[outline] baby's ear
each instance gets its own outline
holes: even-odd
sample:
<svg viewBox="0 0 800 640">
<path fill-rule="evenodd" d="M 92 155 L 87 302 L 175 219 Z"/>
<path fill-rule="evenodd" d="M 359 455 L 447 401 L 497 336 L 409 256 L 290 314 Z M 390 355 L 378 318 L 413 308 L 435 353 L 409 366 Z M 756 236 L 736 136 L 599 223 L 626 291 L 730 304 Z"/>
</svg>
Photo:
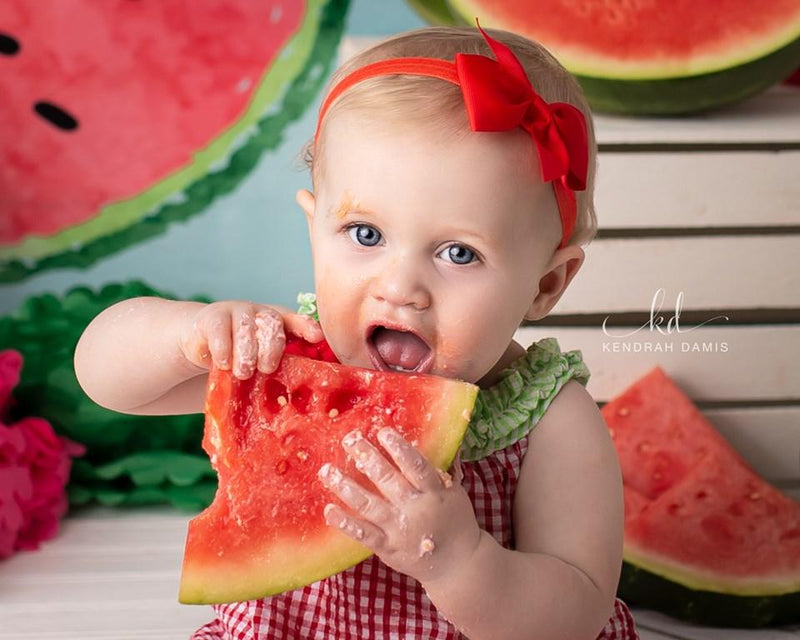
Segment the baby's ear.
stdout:
<svg viewBox="0 0 800 640">
<path fill-rule="evenodd" d="M 301 189 L 297 191 L 296 197 L 296 201 L 303 210 L 310 225 L 314 215 L 315 207 L 315 197 L 313 193 L 306 189 Z"/>
<path fill-rule="evenodd" d="M 568 246 L 555 252 L 548 266 L 548 270 L 541 276 L 539 283 L 539 290 L 525 315 L 525 320 L 532 321 L 539 320 L 547 316 L 566 290 L 568 286 L 579 270 L 585 259 L 585 254 L 581 246 Z"/>
</svg>

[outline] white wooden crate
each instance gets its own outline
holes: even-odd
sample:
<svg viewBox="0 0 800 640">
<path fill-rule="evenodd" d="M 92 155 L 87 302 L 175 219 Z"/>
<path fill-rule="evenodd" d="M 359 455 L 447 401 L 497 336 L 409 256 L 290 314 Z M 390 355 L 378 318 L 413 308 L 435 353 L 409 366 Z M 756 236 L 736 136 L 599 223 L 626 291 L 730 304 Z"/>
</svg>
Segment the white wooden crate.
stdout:
<svg viewBox="0 0 800 640">
<path fill-rule="evenodd" d="M 587 249 L 587 262 L 546 323 L 521 329 L 518 336 L 523 343 L 553 334 L 564 349 L 581 349 L 592 373 L 589 389 L 602 404 L 657 364 L 666 370 L 752 465 L 768 479 L 797 498 L 800 491 L 800 301 L 800 91 L 778 87 L 750 101 L 716 114 L 688 119 L 633 119 L 598 116 L 597 136 L 601 145 L 597 194 L 600 235 Z M 210 608 L 177 604 L 177 587 L 188 515 L 162 508 L 129 511 L 94 508 L 65 519 L 61 535 L 34 553 L 21 553 L 0 564 L 0 640 L 184 638 L 212 617 Z M 656 613 L 634 609 L 642 640 L 800 640 L 800 627 L 751 631 L 705 628 L 684 624 Z M 668 336 L 644 331 L 622 340 L 603 334 L 602 319 L 637 318 L 628 331 L 642 324 L 658 288 L 666 291 L 661 316 L 674 316 L 676 295 L 684 292 L 682 325 L 688 328 L 720 315 L 730 317 L 687 333 Z M 673 344 L 674 352 L 606 352 L 604 343 L 619 341 Z M 682 341 L 729 345 L 726 352 L 681 353 Z M 343 56 L 365 45 L 367 41 L 350 37 L 343 42 Z M 627 326 L 611 326 L 608 333 L 621 334 Z"/>
</svg>

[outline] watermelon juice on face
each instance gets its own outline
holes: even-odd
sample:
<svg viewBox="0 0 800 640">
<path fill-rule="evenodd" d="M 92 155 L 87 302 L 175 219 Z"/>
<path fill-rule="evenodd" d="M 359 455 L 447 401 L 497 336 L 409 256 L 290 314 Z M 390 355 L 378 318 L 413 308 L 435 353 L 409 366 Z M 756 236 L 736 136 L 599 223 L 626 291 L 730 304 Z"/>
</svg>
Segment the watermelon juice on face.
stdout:
<svg viewBox="0 0 800 640">
<path fill-rule="evenodd" d="M 197 637 L 222 637 L 222 627 L 251 623 L 268 637 L 346 638 L 373 637 L 523 638 L 534 628 L 540 637 L 636 639 L 631 613 L 615 595 L 621 564 L 623 499 L 618 462 L 608 430 L 585 386 L 590 376 L 579 351 L 562 352 L 554 338 L 544 338 L 525 348 L 512 339 L 521 322 L 546 317 L 584 262 L 583 242 L 595 235 L 592 195 L 595 148 L 587 106 L 576 83 L 539 45 L 507 32 L 456 28 L 405 33 L 351 60 L 332 79 L 309 151 L 313 188 L 296 194 L 308 224 L 314 267 L 318 320 L 274 306 L 238 301 L 203 304 L 153 299 L 127 301 L 105 311 L 85 330 L 75 356 L 80 383 L 98 402 L 124 412 L 157 413 L 206 409 L 205 446 L 220 477 L 216 502 L 190 523 L 181 593 L 183 602 L 226 604 Z M 446 453 L 437 462 L 424 444 L 429 433 Z M 102 364 L 110 353 L 118 365 L 111 373 Z M 308 363 L 300 354 L 340 363 Z M 563 484 L 564 473 L 580 481 Z M 456 448 L 460 458 L 448 469 Z"/>
</svg>

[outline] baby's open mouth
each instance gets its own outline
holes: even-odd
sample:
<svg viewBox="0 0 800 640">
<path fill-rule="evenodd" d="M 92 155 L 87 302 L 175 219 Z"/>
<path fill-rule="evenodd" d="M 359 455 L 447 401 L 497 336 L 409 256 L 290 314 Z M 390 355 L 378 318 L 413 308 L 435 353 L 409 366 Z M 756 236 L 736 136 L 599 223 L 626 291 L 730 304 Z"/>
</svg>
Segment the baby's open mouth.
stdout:
<svg viewBox="0 0 800 640">
<path fill-rule="evenodd" d="M 432 368 L 434 353 L 425 341 L 411 331 L 392 329 L 381 325 L 372 327 L 368 333 L 367 340 L 370 358 L 376 369 L 387 371 L 397 371 L 407 373 L 426 373 Z"/>
</svg>

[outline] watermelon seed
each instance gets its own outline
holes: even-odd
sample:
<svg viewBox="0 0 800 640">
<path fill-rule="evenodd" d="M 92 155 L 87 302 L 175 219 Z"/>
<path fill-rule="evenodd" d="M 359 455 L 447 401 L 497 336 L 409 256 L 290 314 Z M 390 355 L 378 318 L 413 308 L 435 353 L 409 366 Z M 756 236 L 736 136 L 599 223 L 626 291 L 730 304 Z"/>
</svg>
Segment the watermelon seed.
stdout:
<svg viewBox="0 0 800 640">
<path fill-rule="evenodd" d="M 336 418 L 339 414 L 339 410 L 335 408 L 333 408 L 328 412 L 328 416 L 332 419 Z"/>
<path fill-rule="evenodd" d="M 65 131 L 70 131 L 78 128 L 78 121 L 68 112 L 54 104 L 46 101 L 39 101 L 34 104 L 34 111 L 41 117 L 54 126 Z"/>
<path fill-rule="evenodd" d="M 283 475 L 288 471 L 289 465 L 287 459 L 282 459 L 277 463 L 275 468 L 278 475 Z"/>
<path fill-rule="evenodd" d="M 624 416 L 622 417 L 629 415 L 630 411 L 628 407 L 622 407 L 617 412 L 619 416 Z"/>
<path fill-rule="evenodd" d="M 286 406 L 288 403 L 288 399 L 284 396 L 278 396 L 277 401 L 278 405 L 282 407 Z"/>
<path fill-rule="evenodd" d="M 749 497 L 750 499 L 756 501 L 754 500 L 759 500 L 761 496 L 758 492 L 754 492 L 749 495 Z"/>
<path fill-rule="evenodd" d="M 308 452 L 302 449 L 301 449 L 297 451 L 296 455 L 298 459 L 304 462 L 308 460 L 309 456 Z"/>
<path fill-rule="evenodd" d="M 7 55 L 13 55 L 17 54 L 20 48 L 18 41 L 11 36 L 0 32 L 0 54 Z"/>
</svg>

